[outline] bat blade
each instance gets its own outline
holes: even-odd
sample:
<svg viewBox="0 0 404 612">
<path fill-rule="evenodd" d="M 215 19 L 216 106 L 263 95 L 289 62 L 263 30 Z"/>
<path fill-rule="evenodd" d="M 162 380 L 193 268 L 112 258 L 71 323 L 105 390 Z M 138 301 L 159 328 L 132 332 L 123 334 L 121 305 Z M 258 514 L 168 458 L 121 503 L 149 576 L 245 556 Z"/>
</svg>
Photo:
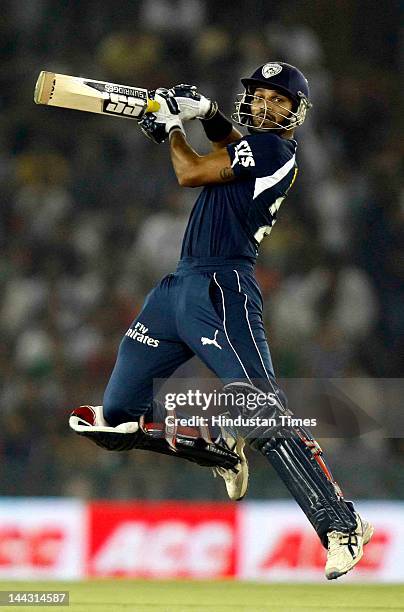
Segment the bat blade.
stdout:
<svg viewBox="0 0 404 612">
<path fill-rule="evenodd" d="M 141 120 L 146 112 L 156 112 L 160 107 L 157 101 L 150 99 L 147 89 L 123 85 L 46 71 L 41 71 L 36 82 L 34 94 L 34 103 L 114 116 L 133 119 L 137 121 Z"/>
</svg>

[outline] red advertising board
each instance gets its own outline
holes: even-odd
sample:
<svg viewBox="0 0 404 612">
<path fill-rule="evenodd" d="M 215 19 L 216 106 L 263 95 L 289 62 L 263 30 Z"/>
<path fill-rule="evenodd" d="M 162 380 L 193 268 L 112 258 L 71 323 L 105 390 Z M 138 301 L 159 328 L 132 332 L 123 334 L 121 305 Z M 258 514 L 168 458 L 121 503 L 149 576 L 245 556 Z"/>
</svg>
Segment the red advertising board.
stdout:
<svg viewBox="0 0 404 612">
<path fill-rule="evenodd" d="M 215 578 L 234 576 L 236 561 L 236 514 L 235 505 L 229 504 L 165 502 L 153 503 L 119 503 L 100 502 L 91 504 L 89 518 L 89 547 L 87 565 L 87 574 L 94 576 L 119 576 L 172 578 L 176 577 Z"/>
<path fill-rule="evenodd" d="M 86 523 L 86 510 L 84 504 L 75 500 L 37 499 L 9 499 L 0 501 L 0 578 L 32 579 L 39 578 L 81 578 L 83 571 L 83 556 L 87 534 Z"/>
<path fill-rule="evenodd" d="M 38 499 L 4 499 L 0 500 L 0 579 L 64 579 L 103 576 L 155 578 L 235 578 L 243 580 L 275 581 L 324 581 L 325 551 L 303 513 L 292 501 L 248 502 L 239 504 L 196 502 L 84 502 L 77 500 Z M 360 502 L 358 511 L 375 525 L 375 533 L 357 567 L 343 578 L 344 582 L 366 581 L 377 582 L 404 582 L 404 567 L 401 561 L 404 547 L 404 504 L 399 502 Z"/>
<path fill-rule="evenodd" d="M 326 552 L 316 534 L 299 508 L 291 501 L 275 501 L 273 502 L 253 502 L 245 504 L 242 512 L 238 515 L 239 524 L 236 574 L 239 578 L 274 581 L 323 581 Z M 343 581 L 403 581 L 404 571 L 399 561 L 404 547 L 403 506 L 392 502 L 361 502 L 359 512 L 374 524 L 375 528 L 374 536 L 365 548 L 364 555 L 354 571 L 345 576 Z"/>
</svg>

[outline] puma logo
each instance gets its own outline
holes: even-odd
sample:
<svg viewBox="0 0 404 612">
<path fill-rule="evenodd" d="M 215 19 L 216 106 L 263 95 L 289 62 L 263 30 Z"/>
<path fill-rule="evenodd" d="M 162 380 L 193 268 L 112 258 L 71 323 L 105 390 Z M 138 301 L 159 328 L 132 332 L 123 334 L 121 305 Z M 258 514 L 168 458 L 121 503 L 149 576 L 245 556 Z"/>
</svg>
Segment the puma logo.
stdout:
<svg viewBox="0 0 404 612">
<path fill-rule="evenodd" d="M 214 338 L 212 339 L 205 337 L 201 337 L 202 346 L 203 345 L 213 345 L 220 349 L 221 350 L 222 348 L 218 343 L 216 339 L 217 335 L 219 330 L 216 330 L 214 336 Z"/>
</svg>

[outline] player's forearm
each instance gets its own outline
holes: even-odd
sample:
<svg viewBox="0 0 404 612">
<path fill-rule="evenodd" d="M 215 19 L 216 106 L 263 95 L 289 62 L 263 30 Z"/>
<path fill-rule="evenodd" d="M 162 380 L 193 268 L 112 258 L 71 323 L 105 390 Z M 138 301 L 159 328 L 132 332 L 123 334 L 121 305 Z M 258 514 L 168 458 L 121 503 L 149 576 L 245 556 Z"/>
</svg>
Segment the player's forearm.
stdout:
<svg viewBox="0 0 404 612">
<path fill-rule="evenodd" d="M 194 182 L 196 174 L 196 170 L 200 157 L 187 142 L 183 134 L 180 130 L 173 130 L 170 135 L 170 152 L 172 164 L 179 183 L 182 186 L 197 186 Z"/>
<path fill-rule="evenodd" d="M 231 181 L 235 179 L 234 171 L 231 167 L 231 162 L 227 149 L 223 148 L 203 156 L 198 155 L 190 146 L 187 142 L 183 134 L 180 130 L 173 130 L 170 135 L 170 148 L 172 164 L 177 177 L 178 181 L 181 186 L 193 187 L 204 186 L 212 184 L 219 184 Z"/>
</svg>

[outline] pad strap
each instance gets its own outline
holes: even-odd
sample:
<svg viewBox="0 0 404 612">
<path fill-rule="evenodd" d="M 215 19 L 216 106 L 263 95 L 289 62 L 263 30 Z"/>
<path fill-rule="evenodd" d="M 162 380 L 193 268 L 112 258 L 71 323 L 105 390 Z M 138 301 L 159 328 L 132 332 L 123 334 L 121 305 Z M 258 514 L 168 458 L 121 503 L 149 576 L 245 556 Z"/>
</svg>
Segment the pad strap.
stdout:
<svg viewBox="0 0 404 612">
<path fill-rule="evenodd" d="M 137 444 L 136 448 L 142 448 L 190 460 L 203 466 L 214 467 L 234 468 L 240 461 L 238 455 L 226 447 L 211 440 L 207 441 L 201 436 L 201 432 L 196 428 L 179 426 L 176 431 L 174 444 L 174 448 L 167 440 L 164 423 L 150 423 L 144 424 L 140 423 L 141 430 L 145 435 Z"/>
</svg>

